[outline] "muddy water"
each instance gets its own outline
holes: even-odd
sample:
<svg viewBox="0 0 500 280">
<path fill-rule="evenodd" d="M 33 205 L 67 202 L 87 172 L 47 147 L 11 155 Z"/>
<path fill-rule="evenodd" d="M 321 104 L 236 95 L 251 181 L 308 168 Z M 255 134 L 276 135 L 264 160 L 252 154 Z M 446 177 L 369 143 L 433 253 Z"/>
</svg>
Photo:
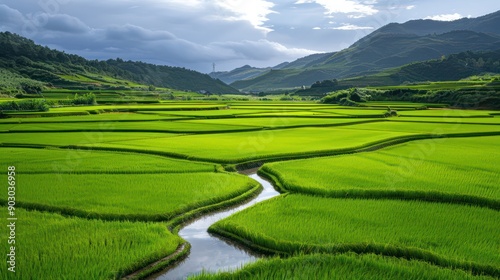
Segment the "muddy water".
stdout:
<svg viewBox="0 0 500 280">
<path fill-rule="evenodd" d="M 247 175 L 257 181 L 263 186 L 263 191 L 256 197 L 252 200 L 240 206 L 203 217 L 182 228 L 179 232 L 180 236 L 191 244 L 191 250 L 189 256 L 181 263 L 172 269 L 163 274 L 157 274 L 152 279 L 170 280 L 175 279 L 186 279 L 188 275 L 193 275 L 205 271 L 217 272 L 216 271 L 233 269 L 255 260 L 261 256 L 246 250 L 229 241 L 210 235 L 207 231 L 208 227 L 214 223 L 233 214 L 259 202 L 273 197 L 280 194 L 274 189 L 270 183 L 260 177 L 256 174 Z"/>
</svg>

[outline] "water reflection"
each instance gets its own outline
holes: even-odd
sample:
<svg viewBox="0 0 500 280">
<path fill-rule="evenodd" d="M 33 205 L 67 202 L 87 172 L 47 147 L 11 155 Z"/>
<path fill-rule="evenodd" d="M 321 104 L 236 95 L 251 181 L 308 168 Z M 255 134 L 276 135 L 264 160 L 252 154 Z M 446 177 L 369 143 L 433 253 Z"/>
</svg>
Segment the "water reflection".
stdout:
<svg viewBox="0 0 500 280">
<path fill-rule="evenodd" d="M 207 231 L 208 227 L 219 220 L 227 217 L 234 213 L 242 210 L 259 202 L 273 197 L 280 194 L 274 189 L 270 183 L 260 177 L 256 174 L 252 174 L 248 176 L 257 181 L 263 186 L 263 190 L 257 197 L 243 205 L 228 210 L 203 217 L 187 225 L 179 231 L 179 235 L 191 244 L 191 251 L 188 257 L 181 263 L 174 268 L 161 275 L 156 275 L 154 279 L 164 280 L 181 279 L 185 279 L 190 275 L 196 274 L 205 271 L 215 272 L 221 270 L 229 270 L 237 268 L 245 264 L 256 260 L 260 255 L 249 251 L 228 240 L 221 239 L 210 235 Z"/>
</svg>

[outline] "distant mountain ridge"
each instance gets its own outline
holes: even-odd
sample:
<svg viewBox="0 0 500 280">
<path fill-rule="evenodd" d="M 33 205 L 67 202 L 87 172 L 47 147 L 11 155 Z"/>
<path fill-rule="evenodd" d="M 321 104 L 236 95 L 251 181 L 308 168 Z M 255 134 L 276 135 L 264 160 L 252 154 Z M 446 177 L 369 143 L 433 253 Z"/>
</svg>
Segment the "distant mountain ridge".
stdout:
<svg viewBox="0 0 500 280">
<path fill-rule="evenodd" d="M 252 67 L 248 65 L 243 66 L 230 71 L 218 72 L 213 72 L 208 75 L 215 79 L 219 79 L 228 84 L 241 80 L 246 80 L 251 79 L 263 74 L 270 72 L 271 70 L 288 69 L 303 68 L 315 63 L 315 62 L 330 56 L 334 53 L 320 53 L 318 54 L 313 54 L 296 60 L 292 62 L 284 62 L 280 64 L 273 67 L 260 68 Z"/>
<path fill-rule="evenodd" d="M 500 11 L 498 11 L 487 15 L 476 18 L 464 18 L 453 21 L 439 21 L 427 19 L 411 20 L 404 23 L 391 23 L 384 26 L 361 39 L 352 46 L 354 46 L 372 38 L 382 33 L 391 34 L 412 34 L 421 36 L 435 33 L 440 34 L 458 30 L 468 30 L 483 33 L 500 35 L 500 28 L 498 28 L 498 24 L 500 21 Z"/>
<path fill-rule="evenodd" d="M 141 62 L 125 61 L 121 59 L 110 59 L 106 61 L 88 60 L 80 56 L 66 53 L 36 44 L 31 40 L 9 32 L 0 32 L 0 70 L 11 72 L 13 76 L 19 75 L 33 80 L 51 84 L 57 86 L 75 86 L 61 77 L 75 75 L 107 75 L 145 85 L 150 85 L 181 90 L 200 91 L 208 91 L 214 93 L 234 93 L 239 91 L 218 80 L 214 79 L 207 75 L 191 70 L 178 67 L 162 66 Z"/>
<path fill-rule="evenodd" d="M 403 65 L 414 62 L 440 58 L 442 56 L 467 51 L 490 51 L 498 49 L 500 42 L 500 11 L 477 18 L 466 18 L 449 22 L 429 20 L 413 20 L 402 24 L 392 23 L 380 28 L 356 42 L 348 48 L 335 53 L 318 55 L 317 59 L 304 65 L 289 66 L 280 69 L 266 72 L 250 79 L 235 81 L 230 85 L 244 91 L 258 91 L 299 87 L 303 85 L 309 85 L 317 81 L 332 79 L 338 79 L 373 74 L 386 69 Z"/>
<path fill-rule="evenodd" d="M 311 96 L 322 96 L 326 93 L 338 90 L 358 87 L 381 86 L 394 86 L 404 84 L 408 84 L 425 82 L 448 81 L 456 81 L 476 75 L 491 74 L 500 74 L 500 45 L 498 50 L 492 51 L 486 51 L 474 52 L 468 51 L 450 55 L 440 59 L 431 60 L 420 62 L 416 62 L 399 67 L 388 69 L 373 75 L 369 75 L 332 81 L 328 80 L 314 84 L 309 88 L 296 91 L 296 95 Z"/>
</svg>

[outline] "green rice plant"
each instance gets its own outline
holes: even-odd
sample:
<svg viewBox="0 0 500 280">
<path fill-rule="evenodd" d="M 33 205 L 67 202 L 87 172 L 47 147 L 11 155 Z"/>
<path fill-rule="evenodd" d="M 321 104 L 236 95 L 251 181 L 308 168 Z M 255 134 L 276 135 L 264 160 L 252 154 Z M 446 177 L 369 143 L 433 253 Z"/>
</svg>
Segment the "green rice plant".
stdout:
<svg viewBox="0 0 500 280">
<path fill-rule="evenodd" d="M 37 123 L 25 124 L 5 125 L 0 125 L 0 130 L 6 129 L 12 132 L 48 132 L 53 131 L 57 132 L 72 131 L 114 131 L 147 132 L 159 132 L 182 133 L 208 133 L 230 131 L 242 131 L 259 129 L 259 127 L 253 127 L 237 125 L 227 125 L 214 123 L 208 124 L 201 124 L 178 121 L 174 122 L 170 121 L 147 121 L 141 122 L 139 121 L 135 122 L 102 122 L 98 123 L 92 122 L 79 122 L 78 124 L 70 123 Z"/>
<path fill-rule="evenodd" d="M 490 117 L 484 117 L 464 118 L 442 117 L 424 117 L 426 118 L 418 117 L 408 117 L 392 118 L 388 120 L 398 122 L 414 122 L 437 123 L 450 123 L 458 125 L 465 124 L 475 124 L 496 125 L 500 125 L 500 117 L 494 117 L 488 116 Z"/>
<path fill-rule="evenodd" d="M 253 118 L 245 118 L 235 117 L 237 118 L 201 120 L 193 120 L 183 121 L 183 123 L 214 124 L 249 126 L 253 127 L 257 126 L 269 128 L 303 127 L 308 126 L 334 126 L 356 124 L 363 122 L 379 121 L 377 120 L 365 120 L 342 118 L 300 118 L 292 117 L 288 118 L 274 117 L 261 118 L 263 117 Z"/>
<path fill-rule="evenodd" d="M 435 123 L 373 122 L 339 127 L 312 127 L 242 132 L 235 130 L 230 130 L 231 126 L 225 125 L 227 129 L 220 132 L 235 132 L 230 133 L 202 134 L 209 132 L 203 130 L 204 124 L 192 124 L 192 129 L 199 132 L 199 135 L 183 135 L 168 133 L 150 133 L 146 132 L 134 133 L 132 129 L 127 132 L 108 132 L 100 130 L 107 128 L 111 131 L 115 123 L 100 123 L 98 131 L 64 133 L 58 132 L 30 133 L 0 133 L 0 143 L 23 145 L 41 145 L 74 146 L 101 149 L 132 151 L 165 155 L 173 157 L 221 163 L 238 163 L 263 159 L 270 160 L 301 158 L 315 156 L 324 156 L 342 153 L 353 152 L 371 146 L 418 139 L 438 137 L 444 134 L 452 136 L 493 135 L 500 134 L 500 129 L 495 126 L 475 125 L 463 125 Z M 176 127 L 182 130 L 184 123 L 178 123 Z M 148 122 L 144 125 L 152 125 Z M 118 126 L 130 124 L 119 124 Z"/>
<path fill-rule="evenodd" d="M 98 144 L 103 143 L 127 141 L 136 141 L 150 139 L 148 140 L 156 139 L 159 145 L 166 144 L 166 138 L 179 136 L 178 134 L 166 133 L 153 133 L 143 132 L 139 133 L 121 132 L 107 132 L 96 131 L 92 132 L 68 132 L 64 133 L 60 132 L 53 133 L 47 132 L 33 133 L 0 133 L 0 143 L 14 143 L 29 146 L 35 146 L 39 145 L 44 146 L 57 146 L 80 145 L 85 145 L 92 147 Z M 109 124 L 103 123 L 103 127 L 109 126 Z"/>
<path fill-rule="evenodd" d="M 261 172 L 272 177 L 284 191 L 304 193 L 333 197 L 360 197 L 416 199 L 462 203 L 468 203 L 500 209 L 500 150 L 498 146 L 500 137 L 496 136 L 485 137 L 422 140 L 385 148 L 381 150 L 372 152 L 321 158 L 272 163 L 264 165 Z"/>
<path fill-rule="evenodd" d="M 198 160 L 222 163 L 235 163 L 263 159 L 303 158 L 308 156 L 329 155 L 354 151 L 369 146 L 411 137 L 415 139 L 430 138 L 448 134 L 452 136 L 483 135 L 500 135 L 500 129 L 495 126 L 474 125 L 437 124 L 415 123 L 377 122 L 335 127 L 319 127 L 272 130 L 205 135 L 186 135 L 179 137 L 170 137 L 163 139 L 158 138 L 139 140 L 112 142 L 102 143 L 101 147 L 124 149 L 132 148 L 163 153 L 178 157 L 187 157 Z"/>
<path fill-rule="evenodd" d="M 257 191 L 259 184 L 244 175 L 221 173 L 150 174 L 25 174 L 16 168 L 19 175 L 16 182 L 19 186 L 16 193 L 16 203 L 20 207 L 58 212 L 70 215 L 93 218 L 107 219 L 161 221 L 167 221 L 186 212 L 202 207 L 219 203 L 242 195 L 250 191 Z M 0 193 L 0 200 L 3 206 L 7 204 L 7 192 Z M 6 181 L 6 176 L 0 176 Z"/>
<path fill-rule="evenodd" d="M 47 117 L 39 118 L 12 118 L 0 119 L 0 124 L 12 124 L 44 123 L 67 123 L 90 122 L 116 122 L 123 121 L 121 122 L 136 121 L 152 121 L 159 120 L 180 119 L 176 117 L 161 116 L 141 114 L 123 112 L 121 113 L 112 113 L 92 115 L 88 114 L 75 116 Z"/>
<path fill-rule="evenodd" d="M 280 111 L 287 110 L 300 111 L 315 110 L 322 109 L 331 108 L 334 106 L 321 104 L 299 103 L 295 104 L 291 103 L 275 104 L 277 103 L 265 104 L 261 103 L 252 105 L 253 104 L 248 104 L 248 105 L 239 103 L 241 104 L 231 104 L 231 108 L 237 109 L 258 110 L 276 110 Z"/>
<path fill-rule="evenodd" d="M 338 108 L 334 109 L 323 109 L 316 111 L 335 115 L 348 116 L 370 117 L 383 117 L 387 110 L 375 109 L 351 109 Z"/>
<path fill-rule="evenodd" d="M 310 154 L 323 154 L 329 151 L 335 152 L 359 147 L 392 138 L 412 135 L 412 133 L 362 130 L 348 130 L 340 128 L 318 127 L 316 128 L 303 128 L 246 132 L 212 134 L 186 135 L 178 137 L 148 138 L 143 139 L 107 141 L 92 145 L 112 149 L 135 149 L 139 151 L 147 151 L 167 154 L 171 156 L 188 158 L 198 160 L 222 163 L 234 163 L 265 158 L 283 156 L 298 156 Z M 11 142 L 18 138 L 17 133 L 8 136 Z M 4 141 L 0 135 L 0 142 Z"/>
<path fill-rule="evenodd" d="M 373 253 L 410 259 L 422 260 L 444 267 L 460 268 L 478 274 L 500 277 L 500 255 L 498 251 L 498 232 L 500 232 L 500 217 L 499 212 L 491 209 L 459 205 L 413 201 L 350 199 L 337 199 L 291 194 L 274 198 L 237 213 L 212 225 L 208 231 L 238 240 L 252 247 L 274 252 L 289 254 L 322 252 L 327 253 L 342 253 L 350 251 L 357 253 Z"/>
<path fill-rule="evenodd" d="M 438 135 L 441 134 L 462 133 L 479 132 L 493 131 L 497 132 L 500 131 L 500 127 L 469 124 L 457 122 L 453 123 L 415 123 L 392 121 L 385 122 L 378 122 L 366 123 L 342 128 L 340 129 L 359 130 L 370 130 L 376 132 L 381 132 L 385 131 L 396 132 L 419 133 L 429 133 Z"/>
<path fill-rule="evenodd" d="M 407 260 L 382 256 L 371 254 L 362 255 L 350 254 L 330 255 L 324 254 L 314 254 L 283 258 L 261 259 L 238 270 L 230 272 L 208 273 L 201 273 L 200 275 L 187 278 L 193 280 L 223 280 L 252 279 L 259 280 L 263 279 L 270 280 L 277 280 L 288 279 L 292 280 L 313 279 L 361 279 L 365 280 L 388 279 L 398 280 L 402 279 L 411 280 L 426 279 L 447 280 L 470 279 L 468 280 L 494 279 L 486 276 L 474 276 L 464 271 L 449 269 L 431 265 L 425 262 L 413 260 Z"/>
<path fill-rule="evenodd" d="M 455 110 L 443 109 L 439 109 L 437 110 L 425 110 L 409 111 L 405 111 L 399 112 L 399 115 L 405 117 L 448 117 L 461 118 L 482 117 L 490 117 L 489 113 L 494 112 L 495 111 L 473 110 L 461 110 L 453 109 Z"/>
<path fill-rule="evenodd" d="M 9 244 L 4 229 L 0 239 L 0 247 L 4 254 L 10 253 L 10 246 L 15 246 L 16 264 L 15 273 L 10 272 L 4 256 L 4 263 L 0 268 L 0 279 L 6 279 L 88 279 L 118 279 L 157 260 L 173 253 L 183 241 L 179 237 L 169 232 L 165 225 L 154 223 L 133 222 L 125 221 L 121 222 L 94 220 L 62 216 L 57 214 L 28 211 L 17 208 L 15 213 L 17 218 L 15 244 Z M 7 213 L 7 208 L 1 206 L 2 213 Z"/>
<path fill-rule="evenodd" d="M 394 109 L 395 108 L 405 108 L 410 109 L 426 107 L 433 108 L 445 108 L 449 106 L 450 105 L 435 103 L 419 103 L 400 101 L 369 101 L 367 102 L 360 105 L 362 105 L 372 107 L 383 107 L 387 108 L 387 106 L 389 106 Z"/>
<path fill-rule="evenodd" d="M 180 116 L 190 117 L 205 118 L 226 118 L 233 117 L 245 114 L 261 113 L 270 112 L 263 110 L 259 111 L 242 109 L 236 109 L 230 108 L 232 109 L 214 110 L 178 111 L 138 111 L 138 113 L 159 114 L 157 115 Z M 278 110 L 280 109 L 275 109 Z"/>
<path fill-rule="evenodd" d="M 50 110 L 54 112 L 83 111 L 93 110 L 114 111 L 118 112 L 123 111 L 129 112 L 142 111 L 171 111 L 194 110 L 215 110 L 224 109 L 227 107 L 221 104 L 207 103 L 198 104 L 196 103 L 191 104 L 175 103 L 160 103 L 152 105 L 142 105 L 138 104 L 128 105 L 109 105 L 87 106 L 77 106 L 67 107 L 53 108 Z"/>
<path fill-rule="evenodd" d="M 55 112 L 50 111 L 46 112 L 11 112 L 5 113 L 3 114 L 9 118 L 34 118 L 53 117 L 68 117 L 81 116 L 85 116 L 90 114 L 89 111 L 65 111 Z"/>
<path fill-rule="evenodd" d="M 241 117 L 245 116 L 246 117 L 296 117 L 311 117 L 315 116 L 320 117 L 332 117 L 328 113 L 322 112 L 310 111 L 306 110 L 302 111 L 293 111 L 281 110 L 275 109 L 275 110 L 264 112 L 260 112 L 245 114 L 240 115 Z"/>
<path fill-rule="evenodd" d="M 0 166 L 15 166 L 20 174 L 46 173 L 97 174 L 104 174 L 108 173 L 125 174 L 178 173 L 201 172 L 213 172 L 217 170 L 218 165 L 183 160 L 179 160 L 151 155 L 144 155 L 128 153 L 80 150 L 42 149 L 12 148 L 5 148 L 0 148 L 2 155 L 0 159 Z"/>
</svg>

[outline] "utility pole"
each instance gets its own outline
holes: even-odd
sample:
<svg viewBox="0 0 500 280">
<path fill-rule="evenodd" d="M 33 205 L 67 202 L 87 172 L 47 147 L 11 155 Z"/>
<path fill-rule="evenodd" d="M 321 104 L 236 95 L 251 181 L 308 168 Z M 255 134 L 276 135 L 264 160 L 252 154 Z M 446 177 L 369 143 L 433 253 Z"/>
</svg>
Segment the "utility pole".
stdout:
<svg viewBox="0 0 500 280">
<path fill-rule="evenodd" d="M 213 66 L 213 73 L 217 72 L 216 71 L 216 65 L 214 62 L 212 66 Z"/>
</svg>

